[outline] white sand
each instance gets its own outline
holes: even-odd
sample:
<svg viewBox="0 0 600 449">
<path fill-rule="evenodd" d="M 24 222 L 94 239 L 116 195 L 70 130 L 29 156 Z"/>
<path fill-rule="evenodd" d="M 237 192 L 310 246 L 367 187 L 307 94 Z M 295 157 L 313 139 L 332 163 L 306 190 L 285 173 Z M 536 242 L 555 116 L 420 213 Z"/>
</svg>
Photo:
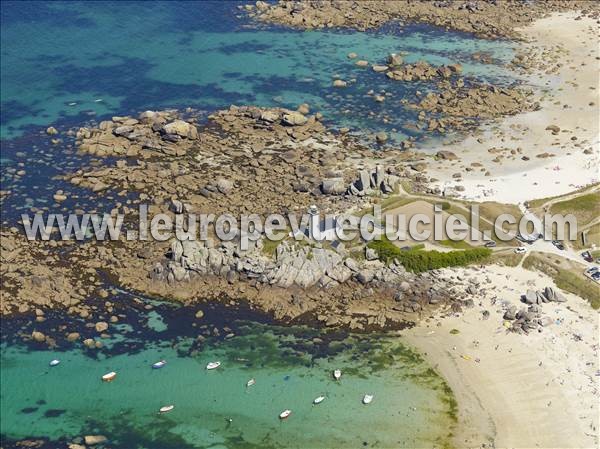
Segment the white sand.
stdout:
<svg viewBox="0 0 600 449">
<path fill-rule="evenodd" d="M 564 322 L 545 327 L 541 333 L 536 332 L 525 335 L 509 333 L 503 325 L 504 301 L 524 307 L 519 298 L 528 288 L 541 289 L 547 286 L 555 286 L 547 276 L 517 268 L 492 266 L 481 269 L 444 270 L 447 276 L 459 276 L 464 282 L 475 277 L 482 285 L 474 299 L 476 306 L 458 315 L 442 318 L 433 318 L 415 328 L 403 333 L 416 348 L 425 353 L 456 394 L 459 405 L 460 432 L 455 443 L 457 447 L 479 447 L 483 443 L 494 442 L 496 448 L 581 448 L 598 447 L 598 426 L 599 377 L 595 375 L 598 369 L 598 314 L 583 300 L 573 295 L 563 292 L 568 299 L 567 303 L 549 303 L 541 306 L 544 314 L 554 319 L 563 318 Z M 490 311 L 490 318 L 485 320 L 481 317 L 484 310 Z M 449 334 L 451 329 L 458 329 L 460 333 L 456 335 Z M 463 355 L 469 356 L 470 360 L 462 359 Z M 575 334 L 582 337 L 581 341 L 576 339 Z"/>
<path fill-rule="evenodd" d="M 524 45 L 537 48 L 560 46 L 564 52 L 563 64 L 556 75 L 536 74 L 529 79 L 532 85 L 547 85 L 551 90 L 541 103 L 541 110 L 509 117 L 487 127 L 481 135 L 470 137 L 459 143 L 442 147 L 457 154 L 461 160 L 456 162 L 440 161 L 432 163 L 427 172 L 430 176 L 440 180 L 432 185 L 442 188 L 459 184 L 465 187 L 465 191 L 458 194 L 464 198 L 479 201 L 487 200 L 516 204 L 527 200 L 564 194 L 600 180 L 599 117 L 600 92 L 599 79 L 600 60 L 596 59 L 600 54 L 598 26 L 593 19 L 574 20 L 576 13 L 564 13 L 537 21 L 523 31 L 532 42 Z M 488 153 L 489 148 L 503 148 L 501 162 L 491 161 L 500 153 Z M 547 125 L 558 125 L 562 131 L 556 136 L 546 129 Z M 469 172 L 464 172 L 474 161 L 483 164 L 484 170 L 477 168 Z M 458 172 L 463 173 L 463 180 L 458 182 L 451 175 Z M 537 159 L 536 155 L 547 152 L 556 156 Z M 518 149 L 522 152 L 511 156 L 510 151 Z M 523 161 L 521 156 L 528 156 L 531 160 Z M 584 154 L 585 149 L 591 150 L 593 154 Z M 485 176 L 485 170 L 489 170 L 492 176 Z M 571 140 L 574 135 L 578 140 Z"/>
</svg>

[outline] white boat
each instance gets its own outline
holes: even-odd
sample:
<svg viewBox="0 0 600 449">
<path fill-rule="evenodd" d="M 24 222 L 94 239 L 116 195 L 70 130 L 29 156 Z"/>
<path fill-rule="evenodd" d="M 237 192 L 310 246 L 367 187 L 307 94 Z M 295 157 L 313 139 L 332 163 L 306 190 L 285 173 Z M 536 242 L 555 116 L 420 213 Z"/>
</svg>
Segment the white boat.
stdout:
<svg viewBox="0 0 600 449">
<path fill-rule="evenodd" d="M 325 396 L 321 395 L 322 396 L 319 396 L 313 400 L 313 404 L 319 404 L 325 400 Z"/>
<path fill-rule="evenodd" d="M 372 402 L 374 396 L 372 395 L 365 394 L 362 400 L 363 404 L 368 404 Z"/>
<path fill-rule="evenodd" d="M 53 367 L 58 365 L 59 363 L 60 365 L 60 360 L 56 359 L 55 359 L 51 361 L 50 360 L 49 366 Z"/>
<path fill-rule="evenodd" d="M 174 405 L 166 405 L 168 406 L 164 406 L 159 409 L 159 413 L 165 413 L 169 412 L 174 409 Z"/>
<path fill-rule="evenodd" d="M 165 366 L 167 362 L 165 361 L 167 360 L 161 360 L 161 361 L 154 363 L 152 366 L 153 369 L 159 369 Z"/>
<path fill-rule="evenodd" d="M 342 374 L 341 370 L 337 369 L 333 371 L 333 375 L 334 379 L 338 380 L 340 379 Z"/>
<path fill-rule="evenodd" d="M 246 385 L 247 387 L 251 387 L 251 386 L 255 385 L 256 381 L 254 378 L 250 378 L 252 379 L 248 380 Z"/>
<path fill-rule="evenodd" d="M 212 370 L 218 368 L 221 364 L 221 362 L 219 361 L 214 361 L 216 362 L 211 362 L 207 364 L 206 369 L 208 370 Z"/>
<path fill-rule="evenodd" d="M 117 374 L 117 373 L 113 371 L 114 372 L 110 372 L 102 376 L 102 381 L 107 382 L 109 382 L 115 379 Z"/>
<path fill-rule="evenodd" d="M 281 419 L 285 419 L 289 417 L 291 415 L 292 411 L 288 409 L 286 409 L 279 414 L 279 418 Z"/>
</svg>

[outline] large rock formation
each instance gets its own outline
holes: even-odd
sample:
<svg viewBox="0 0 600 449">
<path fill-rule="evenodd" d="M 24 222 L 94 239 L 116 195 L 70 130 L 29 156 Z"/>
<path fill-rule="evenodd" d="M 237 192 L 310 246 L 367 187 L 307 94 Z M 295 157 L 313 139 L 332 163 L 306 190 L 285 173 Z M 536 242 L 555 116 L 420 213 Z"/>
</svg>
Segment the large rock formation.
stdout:
<svg viewBox="0 0 600 449">
<path fill-rule="evenodd" d="M 517 29 L 526 25 L 552 11 L 578 10 L 585 14 L 596 16 L 598 9 L 597 5 L 585 0 L 549 0 L 542 2 L 526 2 L 519 0 L 487 1 L 451 1 L 405 0 L 384 1 L 378 0 L 345 1 L 329 0 L 316 1 L 308 0 L 294 1 L 282 0 L 272 4 L 260 1 L 245 7 L 250 15 L 262 21 L 307 29 L 341 27 L 362 30 L 377 28 L 387 22 L 395 20 L 406 22 L 426 23 L 454 30 L 473 33 L 486 38 L 509 37 L 519 37 Z"/>
</svg>

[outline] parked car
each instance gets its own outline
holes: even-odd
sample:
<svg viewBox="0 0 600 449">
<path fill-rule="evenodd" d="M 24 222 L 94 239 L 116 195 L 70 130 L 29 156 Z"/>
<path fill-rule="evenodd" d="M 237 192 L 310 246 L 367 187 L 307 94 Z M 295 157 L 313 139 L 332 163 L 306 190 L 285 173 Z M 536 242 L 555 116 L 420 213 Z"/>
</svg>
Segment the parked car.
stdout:
<svg viewBox="0 0 600 449">
<path fill-rule="evenodd" d="M 561 250 L 565 250 L 565 246 L 564 245 L 561 241 L 555 240 L 553 240 L 552 243 L 557 249 Z"/>
<path fill-rule="evenodd" d="M 490 242 L 486 242 L 484 246 L 488 248 L 492 248 L 497 246 L 497 243 L 494 241 L 488 241 Z"/>
<path fill-rule="evenodd" d="M 594 272 L 591 276 L 593 280 L 600 282 L 600 272 L 596 271 L 598 272 Z"/>
<path fill-rule="evenodd" d="M 517 248 L 513 251 L 517 254 L 521 254 L 526 253 L 527 249 L 527 248 L 522 246 Z"/>
<path fill-rule="evenodd" d="M 519 234 L 516 235 L 516 239 L 524 243 L 531 244 L 535 243 L 534 242 L 542 237 L 542 235 L 538 233 L 529 234 L 527 235 L 523 235 L 519 233 Z"/>
<path fill-rule="evenodd" d="M 581 253 L 581 257 L 586 261 L 589 262 L 593 262 L 594 260 L 589 251 L 584 251 L 586 252 Z"/>
<path fill-rule="evenodd" d="M 592 267 L 586 270 L 587 275 L 588 274 L 592 274 L 599 271 L 600 269 L 599 267 L 595 266 Z"/>
</svg>

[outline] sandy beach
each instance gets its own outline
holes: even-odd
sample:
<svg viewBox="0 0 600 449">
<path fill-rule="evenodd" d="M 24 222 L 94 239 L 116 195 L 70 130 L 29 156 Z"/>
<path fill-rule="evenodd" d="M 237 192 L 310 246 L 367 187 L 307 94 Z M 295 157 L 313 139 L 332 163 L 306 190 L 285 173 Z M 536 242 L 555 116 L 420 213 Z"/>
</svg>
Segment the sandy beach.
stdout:
<svg viewBox="0 0 600 449">
<path fill-rule="evenodd" d="M 479 134 L 442 148 L 456 153 L 460 160 L 451 163 L 441 160 L 430 164 L 427 174 L 438 180 L 433 185 L 443 189 L 460 184 L 465 190 L 457 193 L 462 198 L 478 201 L 493 199 L 498 202 L 516 204 L 531 199 L 561 195 L 598 181 L 600 177 L 598 167 L 600 163 L 598 106 L 600 99 L 598 80 L 599 61 L 598 26 L 592 18 L 576 19 L 577 13 L 556 13 L 521 30 L 529 41 L 522 46 L 526 52 L 542 55 L 541 59 L 557 70 L 536 71 L 527 77 L 525 82 L 537 90 L 551 88 L 542 97 L 539 110 L 508 117 L 497 123 L 486 125 Z M 483 164 L 483 168 L 465 171 L 475 163 Z M 463 180 L 453 179 L 452 175 L 458 172 L 463 174 Z M 561 130 L 554 134 L 547 126 L 558 126 Z"/>
<path fill-rule="evenodd" d="M 598 314 L 583 300 L 573 295 L 563 292 L 568 299 L 564 304 L 550 303 L 542 305 L 543 314 L 553 319 L 552 324 L 528 335 L 521 335 L 506 331 L 503 315 L 508 304 L 524 307 L 519 298 L 528 289 L 542 289 L 547 286 L 555 287 L 551 279 L 542 274 L 517 268 L 489 266 L 482 269 L 445 270 L 445 275 L 466 283 L 474 279 L 482 285 L 475 298 L 475 307 L 456 315 L 433 317 L 406 333 L 409 342 L 422 351 L 448 382 L 455 393 L 459 404 L 459 420 L 462 433 L 457 436 L 456 447 L 479 447 L 483 443 L 493 443 L 496 448 L 551 448 L 589 448 L 598 446 L 598 401 L 599 397 L 598 356 Z M 490 317 L 485 320 L 482 313 L 489 310 Z"/>
<path fill-rule="evenodd" d="M 540 290 L 548 286 L 556 287 L 550 277 L 518 267 L 490 266 L 483 268 L 444 270 L 445 276 L 454 279 L 463 288 L 476 282 L 480 285 L 474 298 L 475 306 L 458 314 L 448 313 L 425 319 L 421 325 L 405 333 L 411 344 L 424 353 L 454 390 L 459 406 L 460 434 L 456 436 L 456 447 L 480 447 L 484 444 L 499 448 L 585 448 L 598 447 L 598 403 L 599 399 L 598 354 L 598 314 L 583 299 L 563 291 L 567 302 L 542 304 L 542 313 L 552 319 L 552 324 L 525 335 L 509 332 L 502 315 L 511 303 L 519 309 L 526 307 L 519 298 L 529 289 Z M 440 180 L 434 184 L 444 190 L 460 184 L 465 190 L 457 193 L 460 197 L 477 201 L 493 200 L 513 204 L 567 193 L 599 180 L 598 78 L 599 56 L 597 25 L 592 19 L 576 19 L 577 13 L 556 14 L 536 22 L 522 31 L 527 38 L 526 49 L 553 54 L 554 73 L 534 72 L 527 81 L 538 89 L 551 88 L 551 92 L 544 93 L 539 110 L 510 117 L 486 126 L 480 134 L 469 137 L 464 141 L 443 147 L 459 156 L 458 161 L 439 160 L 430 165 L 428 175 Z M 456 181 L 451 174 L 463 173 L 463 179 Z M 559 132 L 546 129 L 550 125 L 559 126 Z M 482 163 L 483 169 L 464 170 Z"/>
</svg>

